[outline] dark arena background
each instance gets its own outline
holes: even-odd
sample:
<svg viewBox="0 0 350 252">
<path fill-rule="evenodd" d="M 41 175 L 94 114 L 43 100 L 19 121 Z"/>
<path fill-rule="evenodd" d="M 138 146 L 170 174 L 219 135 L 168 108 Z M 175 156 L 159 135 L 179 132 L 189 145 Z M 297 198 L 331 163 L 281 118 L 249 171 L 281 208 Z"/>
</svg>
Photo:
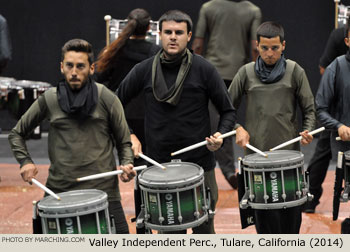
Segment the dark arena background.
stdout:
<svg viewBox="0 0 350 252">
<path fill-rule="evenodd" d="M 124 19 L 133 8 L 145 8 L 151 15 L 153 20 L 157 20 L 167 10 L 178 9 L 190 14 L 195 27 L 201 5 L 208 1 L 200 0 L 60 0 L 53 1 L 41 0 L 0 0 L 0 14 L 7 18 L 12 45 L 12 58 L 2 76 L 12 77 L 18 80 L 30 80 L 47 82 L 55 86 L 61 77 L 60 68 L 61 48 L 66 41 L 75 38 L 81 38 L 88 41 L 93 45 L 96 57 L 105 44 L 106 30 L 104 16 L 109 15 L 117 19 Z M 286 57 L 294 60 L 304 68 L 307 74 L 313 93 L 316 93 L 320 79 L 318 63 L 330 33 L 334 28 L 335 10 L 334 0 L 250 0 L 262 9 L 263 21 L 276 21 L 282 24 L 285 30 L 286 49 L 285 53 Z M 31 233 L 31 203 L 33 199 L 39 200 L 42 196 L 42 191 L 23 182 L 20 176 L 18 166 L 11 153 L 6 136 L 9 130 L 15 125 L 16 121 L 6 110 L 0 110 L 0 126 L 2 133 L 0 140 L 0 210 L 0 233 Z M 349 216 L 347 211 L 342 210 L 345 206 L 341 206 L 339 221 L 332 221 L 332 206 L 334 175 L 334 169 L 328 172 L 324 186 L 324 193 L 316 214 L 303 214 L 301 233 L 340 233 L 340 221 Z M 243 230 L 240 226 L 237 191 L 233 191 L 222 175 L 220 170 L 216 169 L 220 196 L 217 208 L 217 215 L 215 222 L 217 233 L 256 233 L 253 226 Z M 48 138 L 44 136 L 39 140 L 32 140 L 28 142 L 29 148 L 33 148 L 33 156 L 38 160 L 39 174 L 37 178 L 43 183 L 46 181 L 48 164 L 46 143 Z M 124 210 L 130 226 L 130 232 L 135 233 L 135 223 L 130 224 L 130 218 L 134 217 L 133 197 L 132 192 L 133 182 L 120 186 L 122 193 Z M 314 150 L 315 141 L 309 146 L 301 150 L 305 155 L 305 164 L 309 161 Z M 235 158 L 243 152 L 235 145 Z M 350 0 L 340 0 L 343 5 L 350 5 Z"/>
</svg>

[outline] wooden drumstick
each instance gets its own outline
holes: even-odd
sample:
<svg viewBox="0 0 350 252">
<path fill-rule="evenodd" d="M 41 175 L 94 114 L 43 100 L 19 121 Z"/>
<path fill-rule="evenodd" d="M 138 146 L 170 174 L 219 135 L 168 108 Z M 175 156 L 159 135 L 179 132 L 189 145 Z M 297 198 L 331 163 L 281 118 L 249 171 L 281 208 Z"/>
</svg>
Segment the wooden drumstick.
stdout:
<svg viewBox="0 0 350 252">
<path fill-rule="evenodd" d="M 106 22 L 106 46 L 109 46 L 110 42 L 110 24 L 111 16 L 109 15 L 105 15 L 104 19 Z"/>
<path fill-rule="evenodd" d="M 246 144 L 246 147 L 255 152 L 265 157 L 266 159 L 268 156 L 268 155 L 255 147 L 249 144 Z"/>
<path fill-rule="evenodd" d="M 284 147 L 296 142 L 300 141 L 302 138 L 302 136 L 298 136 L 300 137 L 297 137 L 293 139 L 279 145 L 269 150 L 272 151 L 273 151 Z M 318 133 L 326 129 L 324 128 L 326 127 L 323 127 L 319 128 L 315 130 L 308 133 L 308 134 L 313 135 Z"/>
<path fill-rule="evenodd" d="M 149 162 L 150 163 L 151 163 L 156 166 L 160 167 L 161 169 L 166 170 L 166 167 L 162 165 L 154 160 L 141 153 L 137 154 L 143 159 Z"/>
<path fill-rule="evenodd" d="M 122 174 L 123 172 L 123 170 L 117 170 L 113 171 L 107 172 L 91 175 L 75 179 L 79 182 L 83 181 L 96 179 L 104 177 L 112 176 Z M 134 171 L 137 171 L 142 170 L 147 168 L 146 164 L 141 166 L 138 166 L 133 168 Z"/>
<path fill-rule="evenodd" d="M 338 141 L 341 141 L 341 136 L 340 138 L 339 136 L 335 138 L 337 142 Z"/>
<path fill-rule="evenodd" d="M 40 188 L 50 195 L 57 199 L 57 200 L 61 200 L 61 198 L 56 194 L 48 188 L 35 179 L 33 178 L 32 177 L 31 181 Z"/>
<path fill-rule="evenodd" d="M 179 150 L 175 152 L 171 153 L 171 156 L 173 156 L 192 150 L 198 148 L 207 144 L 208 144 L 208 141 L 206 140 L 203 141 L 192 145 Z M 218 138 L 222 139 L 236 134 L 236 130 L 234 130 L 229 132 L 228 132 L 219 136 Z"/>
</svg>

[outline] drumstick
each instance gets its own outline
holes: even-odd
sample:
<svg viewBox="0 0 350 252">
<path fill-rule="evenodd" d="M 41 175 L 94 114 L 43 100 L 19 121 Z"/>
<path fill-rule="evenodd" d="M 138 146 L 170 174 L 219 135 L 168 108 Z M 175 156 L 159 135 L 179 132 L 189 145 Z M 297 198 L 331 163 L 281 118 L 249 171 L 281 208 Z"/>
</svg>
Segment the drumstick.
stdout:
<svg viewBox="0 0 350 252">
<path fill-rule="evenodd" d="M 149 162 L 150 163 L 154 164 L 154 165 L 159 167 L 164 170 L 166 170 L 166 167 L 162 165 L 154 160 L 141 153 L 137 154 L 143 159 Z"/>
<path fill-rule="evenodd" d="M 75 179 L 79 182 L 82 181 L 83 181 L 96 179 L 104 177 L 118 175 L 123 173 L 123 170 L 117 170 L 113 171 L 107 172 L 91 175 Z M 138 166 L 133 168 L 134 171 L 138 171 L 147 168 L 146 164 L 141 166 Z"/>
<path fill-rule="evenodd" d="M 300 137 L 297 137 L 293 139 L 279 145 L 269 150 L 272 151 L 273 151 L 284 147 L 296 142 L 300 141 L 302 138 L 302 136 L 298 136 Z M 308 133 L 308 134 L 313 135 L 318 133 L 326 129 L 324 128 L 326 127 L 323 127 L 319 128 L 315 130 Z"/>
<path fill-rule="evenodd" d="M 268 155 L 255 147 L 249 144 L 246 144 L 246 147 L 255 152 L 267 158 L 268 156 Z"/>
<path fill-rule="evenodd" d="M 36 185 L 47 193 L 52 196 L 58 200 L 61 200 L 61 198 L 48 188 L 35 179 L 33 177 L 31 181 Z"/>
<path fill-rule="evenodd" d="M 171 153 L 171 156 L 173 156 L 192 150 L 198 148 L 207 144 L 208 144 L 208 141 L 206 140 L 203 141 L 192 145 L 179 150 L 175 152 Z M 229 132 L 228 132 L 219 136 L 218 138 L 222 139 L 236 134 L 236 130 L 234 130 Z"/>
<path fill-rule="evenodd" d="M 110 34 L 109 36 L 110 32 L 109 30 L 110 28 L 110 24 L 111 16 L 109 15 L 105 15 L 104 19 L 106 22 L 106 46 L 109 46 L 110 42 Z"/>
<path fill-rule="evenodd" d="M 341 137 L 337 136 L 339 137 L 336 137 L 336 141 L 341 141 Z"/>
</svg>

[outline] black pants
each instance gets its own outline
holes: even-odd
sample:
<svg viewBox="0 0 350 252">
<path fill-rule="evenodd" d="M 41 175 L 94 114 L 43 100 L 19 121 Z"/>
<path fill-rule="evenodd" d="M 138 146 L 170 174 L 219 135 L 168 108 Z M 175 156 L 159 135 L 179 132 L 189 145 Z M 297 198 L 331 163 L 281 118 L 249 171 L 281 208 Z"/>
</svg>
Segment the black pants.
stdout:
<svg viewBox="0 0 350 252">
<path fill-rule="evenodd" d="M 123 209 L 120 201 L 111 201 L 113 202 L 109 202 L 108 211 L 109 209 L 109 214 L 114 216 L 114 219 L 116 231 L 117 234 L 129 234 L 129 230 L 128 226 Z"/>
<path fill-rule="evenodd" d="M 312 157 L 308 166 L 310 186 L 309 189 L 310 193 L 314 195 L 312 202 L 313 205 L 315 206 L 319 204 L 319 200 L 323 192 L 322 185 L 326 176 L 329 164 L 332 157 L 331 147 L 330 140 L 330 131 L 323 131 L 320 135 L 316 146 L 314 154 Z"/>
<path fill-rule="evenodd" d="M 255 224 L 256 230 L 258 234 L 298 234 L 301 226 L 302 216 L 301 208 L 302 207 L 298 206 L 284 209 L 266 210 L 254 210 L 255 214 Z"/>
</svg>

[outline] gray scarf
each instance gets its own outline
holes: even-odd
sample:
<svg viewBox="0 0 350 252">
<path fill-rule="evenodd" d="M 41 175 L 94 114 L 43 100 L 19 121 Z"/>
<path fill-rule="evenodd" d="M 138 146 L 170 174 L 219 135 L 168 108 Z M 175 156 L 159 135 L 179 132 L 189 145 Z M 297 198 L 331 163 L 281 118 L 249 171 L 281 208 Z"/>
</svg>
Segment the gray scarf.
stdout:
<svg viewBox="0 0 350 252">
<path fill-rule="evenodd" d="M 169 89 L 166 83 L 162 70 L 161 64 L 169 64 L 167 65 L 176 64 L 180 59 L 169 60 L 165 58 L 163 54 L 163 50 L 160 50 L 155 56 L 153 61 L 152 70 L 152 87 L 154 96 L 157 101 L 164 102 L 171 104 L 175 106 L 177 105 L 180 99 L 183 88 L 183 84 L 186 77 L 191 67 L 193 58 L 193 54 L 186 48 L 184 53 L 182 57 L 182 61 L 175 83 Z"/>
<path fill-rule="evenodd" d="M 255 65 L 255 72 L 258 77 L 260 81 L 266 84 L 274 83 L 282 79 L 285 73 L 286 67 L 286 61 L 284 55 L 282 54 L 280 59 L 276 62 L 276 64 L 272 67 L 267 66 L 260 56 L 257 59 Z"/>
</svg>

